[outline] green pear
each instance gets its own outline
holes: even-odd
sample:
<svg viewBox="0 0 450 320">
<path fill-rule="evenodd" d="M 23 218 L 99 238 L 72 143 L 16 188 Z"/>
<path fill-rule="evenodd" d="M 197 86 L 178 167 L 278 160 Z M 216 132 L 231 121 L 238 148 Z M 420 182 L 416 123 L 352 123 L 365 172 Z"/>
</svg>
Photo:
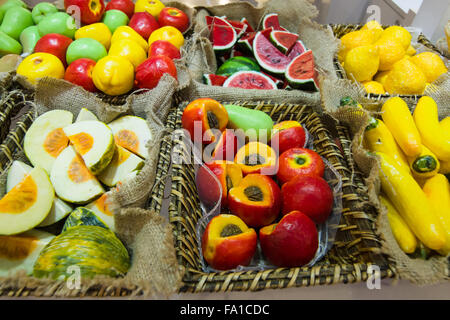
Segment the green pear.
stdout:
<svg viewBox="0 0 450 320">
<path fill-rule="evenodd" d="M 33 25 L 23 30 L 20 36 L 20 42 L 22 45 L 23 49 L 23 53 L 27 53 L 31 54 L 34 50 L 35 46 L 37 42 L 41 37 L 37 26 Z"/>
<path fill-rule="evenodd" d="M 27 6 L 23 1 L 19 0 L 7 0 L 7 1 L 3 3 L 0 7 L 0 24 L 3 20 L 4 14 L 5 14 L 7 10 L 13 7 L 18 6 L 25 8 L 27 8 Z"/>
<path fill-rule="evenodd" d="M 49 15 L 45 17 L 39 22 L 38 27 L 41 37 L 48 34 L 53 33 L 61 34 L 73 39 L 76 31 L 76 23 L 74 18 L 64 12 L 58 12 Z"/>
<path fill-rule="evenodd" d="M 0 32 L 0 57 L 3 57 L 4 55 L 11 54 L 16 54 L 20 55 L 22 52 L 22 47 L 20 43 L 5 33 L 1 31 Z"/>
<path fill-rule="evenodd" d="M 268 139 L 264 141 L 269 141 L 272 129 L 273 129 L 273 120 L 269 115 L 262 111 L 235 105 L 228 104 L 230 105 L 224 105 L 228 113 L 228 127 L 235 130 L 240 129 L 245 133 L 247 137 L 250 141 Z"/>
<path fill-rule="evenodd" d="M 58 10 L 54 4 L 47 2 L 41 2 L 36 5 L 32 10 L 32 17 L 35 24 L 37 24 L 47 16 L 48 16 L 54 13 L 58 12 Z"/>
<path fill-rule="evenodd" d="M 7 34 L 16 40 L 19 40 L 20 35 L 24 29 L 34 24 L 33 21 L 31 12 L 27 9 L 22 7 L 16 6 L 7 10 L 5 14 L 1 25 L 0 30 Z"/>
</svg>

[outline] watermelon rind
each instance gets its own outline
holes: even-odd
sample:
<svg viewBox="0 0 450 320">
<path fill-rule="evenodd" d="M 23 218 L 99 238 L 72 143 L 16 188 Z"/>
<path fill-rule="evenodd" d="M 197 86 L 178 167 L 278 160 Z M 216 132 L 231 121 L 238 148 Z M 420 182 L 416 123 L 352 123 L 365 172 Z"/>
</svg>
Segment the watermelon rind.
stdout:
<svg viewBox="0 0 450 320">
<path fill-rule="evenodd" d="M 252 53 L 253 51 L 253 42 L 255 35 L 256 37 L 257 32 L 249 32 L 238 40 L 237 39 L 237 44 L 239 48 L 243 51 L 247 53 Z"/>
<path fill-rule="evenodd" d="M 293 59 L 307 51 L 309 51 L 308 50 L 304 44 L 299 38 L 294 45 L 292 47 L 287 53 L 287 57 L 292 61 Z"/>
<path fill-rule="evenodd" d="M 260 71 L 260 67 L 254 59 L 247 57 L 240 56 L 236 56 L 229 59 L 222 64 L 216 71 L 216 75 L 229 76 L 237 72 L 242 71 Z"/>
<path fill-rule="evenodd" d="M 252 32 L 256 32 L 255 31 L 247 19 L 245 17 L 241 19 L 240 22 L 246 24 L 247 26 L 246 32 L 248 33 Z"/>
<path fill-rule="evenodd" d="M 228 77 L 226 76 L 211 74 L 203 74 L 203 80 L 205 84 L 213 86 L 222 86 L 225 81 Z"/>
<path fill-rule="evenodd" d="M 262 22 L 262 28 L 265 29 L 271 27 L 273 27 L 277 31 L 280 26 L 278 16 L 278 14 L 276 13 L 271 13 L 265 15 Z"/>
<path fill-rule="evenodd" d="M 222 18 L 218 17 L 212 17 L 211 25 L 208 26 L 211 34 L 210 38 L 213 44 L 213 50 L 217 53 L 221 53 L 225 52 L 229 50 L 233 47 L 237 40 L 238 39 L 237 34 L 234 27 L 226 20 Z M 214 26 L 215 24 L 219 25 L 216 27 L 221 27 L 228 30 L 228 32 L 232 33 L 231 40 L 231 41 L 222 45 L 218 45 L 217 43 L 214 43 Z"/>
<path fill-rule="evenodd" d="M 316 72 L 314 66 L 314 58 L 312 55 L 312 51 L 310 49 L 304 53 L 300 55 L 293 59 L 286 69 L 285 77 L 288 82 L 289 86 L 296 89 L 300 89 L 306 91 L 319 91 L 319 87 L 317 81 Z M 312 72 L 312 76 L 305 78 L 301 79 L 293 77 L 290 71 L 291 71 L 292 66 L 299 62 L 297 60 L 303 59 L 305 55 L 311 55 L 313 64 L 313 69 L 308 71 Z"/>
<path fill-rule="evenodd" d="M 255 57 L 262 69 L 270 73 L 277 74 L 284 74 L 287 67 L 290 62 L 287 56 L 286 56 L 281 52 L 266 38 L 262 32 L 258 32 L 258 33 L 255 37 L 253 44 L 253 52 Z M 271 56 L 275 62 L 271 63 L 267 60 Z M 261 45 L 265 48 L 262 48 L 258 45 Z"/>
<path fill-rule="evenodd" d="M 270 34 L 270 40 L 279 50 L 285 54 L 290 51 L 291 48 L 295 45 L 297 40 L 298 40 L 298 35 L 294 33 L 288 32 L 287 31 L 273 30 Z M 286 43 L 281 42 L 279 38 L 277 38 L 281 35 L 287 35 L 291 37 L 291 38 L 290 42 L 286 42 Z"/>
<path fill-rule="evenodd" d="M 236 32 L 238 40 L 242 35 L 244 35 L 245 34 L 248 27 L 248 25 L 240 21 L 227 19 L 225 20 L 232 25 Z"/>
<path fill-rule="evenodd" d="M 230 87 L 241 88 L 237 86 L 231 86 L 231 84 L 236 78 L 249 76 L 258 77 L 266 82 L 269 86 L 268 88 L 264 88 L 264 90 L 274 90 L 278 89 L 276 84 L 272 79 L 260 72 L 254 71 L 241 71 L 234 74 L 227 79 L 223 85 L 223 87 Z M 259 88 L 250 88 L 253 89 L 261 89 Z M 245 89 L 250 89 L 248 88 L 242 88 Z"/>
</svg>

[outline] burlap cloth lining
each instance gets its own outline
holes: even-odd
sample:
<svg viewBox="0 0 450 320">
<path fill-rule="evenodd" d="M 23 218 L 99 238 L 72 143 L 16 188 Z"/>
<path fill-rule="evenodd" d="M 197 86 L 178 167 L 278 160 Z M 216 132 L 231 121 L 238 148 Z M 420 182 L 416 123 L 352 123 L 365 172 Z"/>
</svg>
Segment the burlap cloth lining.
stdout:
<svg viewBox="0 0 450 320">
<path fill-rule="evenodd" d="M 448 257 L 432 257 L 428 260 L 416 259 L 411 258 L 400 249 L 393 235 L 388 221 L 386 208 L 380 204 L 378 197 L 380 192 L 379 169 L 378 159 L 368 154 L 367 150 L 363 148 L 362 141 L 364 130 L 368 123 L 369 115 L 377 115 L 386 99 L 375 100 L 367 98 L 364 89 L 360 86 L 356 86 L 350 81 L 346 79 L 340 79 L 336 80 L 326 79 L 323 84 L 322 91 L 322 102 L 326 112 L 342 123 L 349 127 L 352 138 L 351 148 L 354 160 L 360 170 L 363 174 L 368 191 L 370 202 L 375 205 L 379 213 L 376 224 L 376 231 L 382 241 L 382 252 L 388 255 L 389 259 L 395 268 L 398 276 L 420 286 L 439 283 L 450 279 Z M 429 90 L 425 93 L 434 98 L 439 106 L 439 119 L 450 115 L 449 77 L 448 73 L 436 81 L 441 90 Z M 364 105 L 366 110 L 357 109 L 353 107 L 338 107 L 340 99 L 345 96 L 350 96 Z M 405 99 L 412 112 L 417 102 L 413 99 Z"/>
</svg>

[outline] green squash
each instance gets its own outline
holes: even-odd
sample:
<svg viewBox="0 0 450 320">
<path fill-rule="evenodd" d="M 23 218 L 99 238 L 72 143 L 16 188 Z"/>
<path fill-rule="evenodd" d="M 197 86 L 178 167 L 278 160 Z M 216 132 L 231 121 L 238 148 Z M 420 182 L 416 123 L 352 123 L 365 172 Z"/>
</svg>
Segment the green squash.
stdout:
<svg viewBox="0 0 450 320">
<path fill-rule="evenodd" d="M 70 228 L 53 239 L 41 252 L 34 266 L 33 275 L 38 278 L 66 279 L 74 275 L 73 266 L 79 267 L 81 277 L 86 278 L 91 278 L 97 275 L 104 275 L 112 277 L 117 277 L 124 276 L 127 272 L 130 266 L 130 257 L 125 247 L 112 231 L 98 226 L 76 226 Z"/>
<path fill-rule="evenodd" d="M 63 232 L 73 227 L 83 225 L 85 226 L 88 225 L 98 226 L 104 228 L 109 229 L 105 222 L 100 218 L 92 211 L 84 207 L 79 207 L 72 211 L 66 220 L 64 225 L 62 231 Z"/>
</svg>

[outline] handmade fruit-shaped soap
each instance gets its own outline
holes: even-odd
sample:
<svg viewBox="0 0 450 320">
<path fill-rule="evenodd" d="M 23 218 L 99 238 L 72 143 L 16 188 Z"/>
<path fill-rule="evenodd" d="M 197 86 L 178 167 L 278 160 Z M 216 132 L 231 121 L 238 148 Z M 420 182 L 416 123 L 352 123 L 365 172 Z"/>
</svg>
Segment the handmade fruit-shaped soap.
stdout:
<svg viewBox="0 0 450 320">
<path fill-rule="evenodd" d="M 79 207 L 72 211 L 66 220 L 63 227 L 62 232 L 64 232 L 70 228 L 82 225 L 84 226 L 89 225 L 97 226 L 102 227 L 108 229 L 108 226 L 92 211 L 84 207 Z"/>
<path fill-rule="evenodd" d="M 182 34 L 179 30 L 174 27 L 170 26 L 165 26 L 153 31 L 148 40 L 149 47 L 154 41 L 161 40 L 167 41 L 173 44 L 178 49 L 179 49 L 183 46 L 184 42 L 184 38 Z"/>
<path fill-rule="evenodd" d="M 127 15 L 123 12 L 119 10 L 113 9 L 105 12 L 105 13 L 102 20 L 105 25 L 107 25 L 112 34 L 113 33 L 114 33 L 117 28 L 121 26 L 127 26 L 129 22 L 129 19 Z"/>
<path fill-rule="evenodd" d="M 40 38 L 41 37 L 39 32 L 37 26 L 30 26 L 25 29 L 22 32 L 19 39 L 21 44 L 23 48 L 23 53 L 26 53 L 31 54 L 34 50 L 36 44 Z"/>
<path fill-rule="evenodd" d="M 67 65 L 66 58 L 67 49 L 73 41 L 72 39 L 64 35 L 59 34 L 55 33 L 51 33 L 41 37 L 37 42 L 33 52 L 43 52 L 52 54 L 59 58 L 65 67 Z"/>
<path fill-rule="evenodd" d="M 213 151 L 211 155 L 212 160 L 221 160 L 234 161 L 235 156 L 237 152 L 241 147 L 244 139 L 240 139 L 234 134 L 234 130 L 230 129 L 225 129 L 216 143 L 215 143 Z"/>
<path fill-rule="evenodd" d="M 0 235 L 9 235 L 21 233 L 32 229 L 41 223 L 49 213 L 53 203 L 55 193 L 47 174 L 42 168 L 33 168 L 30 172 L 24 179 L 7 193 L 0 201 Z"/>
<path fill-rule="evenodd" d="M 239 266 L 247 266 L 250 262 L 256 251 L 257 245 L 257 235 L 254 229 L 248 227 L 239 217 L 227 214 L 220 214 L 212 219 L 208 224 L 202 236 L 202 248 L 203 256 L 207 263 L 213 268 L 219 270 L 226 270 L 233 269 Z"/>
<path fill-rule="evenodd" d="M 33 7 L 32 12 L 32 17 L 33 21 L 36 25 L 47 16 L 52 14 L 58 12 L 58 10 L 54 4 L 47 2 L 40 2 Z"/>
<path fill-rule="evenodd" d="M 107 52 L 104 46 L 98 41 L 94 39 L 88 38 L 81 38 L 72 42 L 67 49 L 66 58 L 67 62 L 69 65 L 74 61 L 81 58 L 88 58 L 93 60 L 97 62 L 99 60 L 106 56 L 107 56 Z"/>
<path fill-rule="evenodd" d="M 86 108 L 81 108 L 80 112 L 79 112 L 75 122 L 85 121 L 94 120 L 94 121 L 98 121 L 98 119 L 96 115 L 92 112 Z"/>
<path fill-rule="evenodd" d="M 254 141 L 257 140 L 263 142 L 268 142 L 271 135 L 271 131 L 273 127 L 273 121 L 269 115 L 262 111 L 244 107 L 236 105 L 224 105 L 228 113 L 229 121 L 228 127 L 232 129 L 238 130 L 242 130 L 250 141 Z"/>
<path fill-rule="evenodd" d="M 4 2 L 0 6 L 0 23 L 1 23 L 7 10 L 8 10 L 13 7 L 19 6 L 20 7 L 27 8 L 27 4 L 25 3 L 21 0 L 8 0 Z"/>
<path fill-rule="evenodd" d="M 8 54 L 16 54 L 18 55 L 22 53 L 23 49 L 22 45 L 16 40 L 5 33 L 1 31 L 0 32 L 0 57 L 2 57 Z"/>
<path fill-rule="evenodd" d="M 278 267 L 297 267 L 305 265 L 313 259 L 318 248 L 318 232 L 315 223 L 306 215 L 299 211 L 292 211 L 284 216 L 278 223 L 261 228 L 259 232 L 259 236 L 261 247 L 263 254 L 268 261 Z"/>
<path fill-rule="evenodd" d="M 239 166 L 233 162 L 218 160 L 206 164 L 198 169 L 196 180 L 197 190 L 201 201 L 209 208 L 213 207 L 218 201 L 220 199 L 222 208 L 227 207 L 228 201 L 227 199 L 229 190 L 235 186 L 239 185 L 243 178 L 242 172 Z M 205 168 L 208 168 L 215 176 L 219 182 L 213 179 L 211 173 Z M 219 185 L 220 183 L 220 191 L 219 189 Z"/>
<path fill-rule="evenodd" d="M 64 128 L 63 129 L 71 144 L 82 158 L 85 164 L 92 174 L 96 175 L 103 171 L 108 165 L 113 157 L 115 149 L 114 137 L 112 132 L 109 127 L 102 122 L 98 121 L 84 121 L 80 122 L 76 122 Z"/>
<path fill-rule="evenodd" d="M 64 7 L 66 11 L 70 12 L 70 9 L 74 7 L 78 8 L 81 22 L 85 25 L 93 24 L 100 21 L 105 11 L 105 5 L 103 0 L 64 0 Z"/>
<path fill-rule="evenodd" d="M 114 135 L 115 143 L 133 153 L 145 159 L 148 157 L 149 152 L 147 148 L 147 143 L 151 140 L 153 136 L 147 123 L 144 119 L 134 116 L 125 116 L 113 121 L 108 124 Z"/>
<path fill-rule="evenodd" d="M 25 28 L 34 25 L 31 12 L 29 10 L 19 6 L 15 6 L 6 11 L 1 25 L 0 30 L 16 40 L 19 40 L 20 35 Z"/>
<path fill-rule="evenodd" d="M 40 31 L 41 36 L 52 33 L 56 33 L 61 34 L 73 39 L 77 28 L 76 23 L 74 18 L 64 12 L 57 12 L 47 16 L 40 21 L 38 25 L 39 33 Z"/>
<path fill-rule="evenodd" d="M 163 9 L 166 6 L 159 0 L 137 0 L 135 4 L 135 12 L 147 12 L 152 15 L 155 19 L 158 19 L 160 13 Z"/>
<path fill-rule="evenodd" d="M 89 171 L 80 155 L 78 155 L 73 146 L 69 146 L 61 152 L 54 162 L 50 175 L 50 178 L 55 189 L 55 191 L 59 198 L 71 203 L 80 204 L 86 204 L 104 193 L 105 191 L 93 174 Z"/>
<path fill-rule="evenodd" d="M 158 21 L 161 26 L 171 26 L 177 28 L 180 32 L 184 32 L 188 29 L 189 25 L 189 18 L 187 14 L 181 10 L 177 8 L 171 7 L 166 7 L 161 10 Z"/>
<path fill-rule="evenodd" d="M 118 40 L 125 38 L 132 40 L 136 42 L 147 52 L 148 50 L 148 43 L 142 36 L 129 26 L 119 26 L 114 32 L 111 39 L 111 44 Z"/>
<path fill-rule="evenodd" d="M 173 45 L 170 42 L 162 40 L 158 40 L 154 42 L 153 42 L 150 48 L 148 53 L 148 57 L 150 57 L 158 55 L 163 55 L 168 57 L 172 59 L 179 59 L 181 58 L 181 54 L 179 50 Z"/>
<path fill-rule="evenodd" d="M 71 124 L 73 120 L 73 115 L 71 112 L 63 110 L 52 110 L 43 114 L 36 119 L 27 131 L 24 138 L 24 150 L 27 157 L 35 167 L 41 167 L 49 173 L 56 158 L 69 144 L 69 140 L 64 133 L 63 128 Z"/>
<path fill-rule="evenodd" d="M 229 190 L 228 197 L 228 206 L 230 211 L 238 216 L 248 225 L 252 227 L 262 227 L 273 223 L 280 213 L 281 205 L 281 194 L 280 189 L 276 183 L 268 176 L 257 174 L 248 174 L 240 183 Z"/>
<path fill-rule="evenodd" d="M 152 56 L 140 64 L 136 69 L 135 86 L 138 88 L 143 88 L 152 89 L 156 87 L 164 74 L 168 74 L 177 80 L 177 70 L 175 65 L 172 59 L 166 56 L 160 55 Z"/>
<path fill-rule="evenodd" d="M 96 216 L 108 226 L 110 230 L 115 231 L 115 226 L 112 207 L 110 197 L 110 192 L 106 192 L 101 195 L 98 199 L 85 205 L 84 207 L 94 212 Z"/>
<path fill-rule="evenodd" d="M 90 38 L 98 41 L 104 46 L 106 50 L 110 49 L 112 33 L 109 28 L 105 23 L 95 23 L 93 24 L 84 26 L 77 30 L 75 34 L 75 39 L 77 40 L 83 38 Z"/>
<path fill-rule="evenodd" d="M 147 12 L 136 12 L 130 19 L 130 21 L 128 25 L 130 27 L 143 37 L 146 41 L 150 37 L 151 33 L 160 27 L 157 20 L 150 14 Z"/>
<path fill-rule="evenodd" d="M 135 5 L 133 1 L 131 0 L 111 0 L 106 6 L 106 11 L 111 10 L 119 10 L 123 12 L 127 15 L 129 19 L 131 19 L 134 13 Z"/>
<path fill-rule="evenodd" d="M 287 150 L 293 148 L 304 148 L 306 141 L 306 134 L 305 130 L 301 124 L 297 121 L 291 120 L 285 120 L 287 121 L 282 121 L 274 125 L 270 141 L 271 141 L 271 147 L 280 155 Z"/>
<path fill-rule="evenodd" d="M 299 210 L 311 218 L 315 223 L 320 224 L 326 221 L 332 212 L 334 202 L 332 189 L 322 177 L 312 176 L 302 176 L 300 175 L 290 180 L 281 187 L 283 215 L 292 211 Z"/>
<path fill-rule="evenodd" d="M 282 153 L 279 158 L 279 169 L 277 173 L 277 178 L 282 184 L 300 175 L 305 176 L 315 176 L 322 177 L 324 173 L 325 166 L 323 161 L 319 154 L 312 150 L 304 148 L 292 148 Z"/>
<path fill-rule="evenodd" d="M 49 77 L 59 79 L 63 79 L 65 70 L 63 63 L 55 56 L 51 54 L 42 52 L 38 52 L 28 56 L 21 62 L 17 68 L 17 74 L 26 77 L 29 82 L 33 84 L 37 84 L 38 80 L 45 77 Z"/>
<path fill-rule="evenodd" d="M 215 141 L 223 130 L 227 127 L 228 121 L 228 113 L 224 106 L 216 100 L 209 98 L 201 98 L 193 101 L 186 106 L 182 116 L 182 125 L 185 130 L 187 130 L 190 135 L 191 140 L 198 143 L 208 144 Z"/>
<path fill-rule="evenodd" d="M 267 175 L 275 175 L 277 171 L 277 156 L 275 151 L 269 146 L 265 144 L 260 142 L 252 141 L 247 144 L 239 149 L 235 157 L 235 162 L 240 165 L 244 175 L 255 173 L 261 173 Z"/>
<path fill-rule="evenodd" d="M 95 92 L 97 90 L 93 81 L 92 74 L 94 68 L 96 64 L 94 60 L 86 58 L 82 58 L 80 59 L 74 60 L 66 70 L 64 77 L 65 80 L 82 87 L 86 90 L 90 92 Z M 93 120 L 97 120 L 96 118 Z"/>
<path fill-rule="evenodd" d="M 114 96 L 125 94 L 129 92 L 133 88 L 134 80 L 134 65 L 127 59 L 120 56 L 106 56 L 98 61 L 95 66 L 92 73 L 95 86 L 101 91 L 109 95 Z"/>
<path fill-rule="evenodd" d="M 135 69 L 142 63 L 146 60 L 147 54 L 138 43 L 129 39 L 123 39 L 116 41 L 112 44 L 110 49 L 108 53 L 109 56 L 120 56 L 125 58 L 130 61 L 133 65 Z"/>
</svg>

